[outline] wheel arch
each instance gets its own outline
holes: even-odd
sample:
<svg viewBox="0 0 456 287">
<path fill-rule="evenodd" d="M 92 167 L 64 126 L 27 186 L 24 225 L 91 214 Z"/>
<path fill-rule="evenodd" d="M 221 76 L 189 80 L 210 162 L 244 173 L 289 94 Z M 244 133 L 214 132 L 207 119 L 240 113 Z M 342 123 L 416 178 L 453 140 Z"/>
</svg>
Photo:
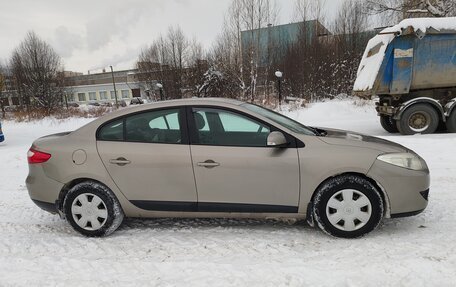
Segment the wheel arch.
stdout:
<svg viewBox="0 0 456 287">
<path fill-rule="evenodd" d="M 386 218 L 391 218 L 390 203 L 389 198 L 384 188 L 377 181 L 362 173 L 354 172 L 345 172 L 338 174 L 334 175 L 327 178 L 322 181 L 313 192 L 309 203 L 307 209 L 306 216 L 308 223 L 312 226 L 314 226 L 313 211 L 312 213 L 313 203 L 316 195 L 318 191 L 325 183 L 331 179 L 342 176 L 357 176 L 367 180 L 378 190 L 384 205 L 384 212 L 383 216 Z"/>
<path fill-rule="evenodd" d="M 59 193 L 58 199 L 56 205 L 59 211 L 63 211 L 63 204 L 66 196 L 69 190 L 78 184 L 85 182 L 92 182 L 100 184 L 104 186 L 111 191 L 114 196 L 116 196 L 115 194 L 107 185 L 100 181 L 95 179 L 86 177 L 81 177 L 83 178 L 77 178 L 72 180 L 63 186 Z"/>
<path fill-rule="evenodd" d="M 445 115 L 446 117 L 450 117 L 451 113 L 454 111 L 456 111 L 456 98 L 455 98 L 450 101 L 449 101 L 445 107 Z"/>
<path fill-rule="evenodd" d="M 398 109 L 396 113 L 393 117 L 394 120 L 400 120 L 404 112 L 409 108 L 417 104 L 427 104 L 433 108 L 437 113 L 440 118 L 441 121 L 445 122 L 446 120 L 445 111 L 444 107 L 440 104 L 440 102 L 434 99 L 425 97 L 420 97 L 408 101 L 401 104 Z"/>
</svg>

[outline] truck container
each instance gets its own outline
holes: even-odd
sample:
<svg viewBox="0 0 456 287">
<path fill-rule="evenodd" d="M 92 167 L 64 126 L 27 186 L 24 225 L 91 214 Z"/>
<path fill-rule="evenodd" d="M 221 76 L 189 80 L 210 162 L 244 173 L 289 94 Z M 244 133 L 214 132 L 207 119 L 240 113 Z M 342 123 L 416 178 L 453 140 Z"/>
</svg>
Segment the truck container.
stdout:
<svg viewBox="0 0 456 287">
<path fill-rule="evenodd" d="M 389 132 L 399 132 L 406 135 L 421 133 L 426 134 L 435 132 L 440 128 L 445 128 L 452 132 L 456 132 L 456 16 L 447 18 L 427 18 L 407 19 L 395 26 L 384 29 L 376 36 L 369 41 L 360 64 L 354 87 L 354 94 L 363 97 L 378 97 L 376 109 L 380 118 L 381 125 Z"/>
</svg>

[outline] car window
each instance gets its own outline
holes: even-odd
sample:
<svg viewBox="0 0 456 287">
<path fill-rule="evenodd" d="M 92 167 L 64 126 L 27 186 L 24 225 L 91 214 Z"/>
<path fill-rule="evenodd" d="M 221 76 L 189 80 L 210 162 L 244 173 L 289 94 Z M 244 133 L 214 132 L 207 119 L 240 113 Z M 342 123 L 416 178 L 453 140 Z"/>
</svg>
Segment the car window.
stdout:
<svg viewBox="0 0 456 287">
<path fill-rule="evenodd" d="M 181 134 L 179 120 L 179 109 L 172 109 L 168 110 L 164 110 L 148 112 L 135 115 L 126 118 L 126 141 L 152 143 L 165 143 L 174 144 L 181 143 Z"/>
<path fill-rule="evenodd" d="M 199 114 L 202 117 L 200 117 L 204 123 L 205 124 L 201 124 L 201 126 L 199 130 L 202 131 L 209 131 L 209 126 L 206 114 L 206 112 L 202 111 L 196 111 L 195 113 Z"/>
<path fill-rule="evenodd" d="M 241 105 L 241 106 L 249 110 L 267 118 L 284 127 L 289 129 L 294 132 L 307 135 L 316 135 L 318 134 L 313 128 L 305 126 L 300 123 L 280 114 L 265 108 L 255 105 L 249 103 L 245 103 Z"/>
<path fill-rule="evenodd" d="M 221 112 L 223 113 L 219 113 L 220 119 L 224 129 L 227 132 L 250 132 L 255 133 L 259 131 L 264 132 L 269 132 L 269 130 L 265 127 L 256 122 L 250 120 L 244 117 L 243 117 L 230 113 Z"/>
<path fill-rule="evenodd" d="M 195 124 L 198 144 L 210 145 L 231 146 L 262 147 L 267 146 L 267 138 L 270 132 L 270 128 L 263 124 L 246 116 L 229 111 L 216 109 L 204 108 L 199 108 L 193 110 Z"/>
<path fill-rule="evenodd" d="M 99 133 L 99 140 L 112 141 L 121 141 L 124 139 L 123 120 L 124 119 L 122 119 L 115 121 L 111 122 L 104 126 L 102 128 Z"/>
</svg>

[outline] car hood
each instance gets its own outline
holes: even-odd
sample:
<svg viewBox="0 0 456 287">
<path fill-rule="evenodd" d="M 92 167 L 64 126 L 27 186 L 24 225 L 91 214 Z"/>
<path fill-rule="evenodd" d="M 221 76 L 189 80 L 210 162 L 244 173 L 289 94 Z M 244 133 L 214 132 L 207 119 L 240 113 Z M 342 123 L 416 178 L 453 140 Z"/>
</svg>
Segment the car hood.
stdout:
<svg viewBox="0 0 456 287">
<path fill-rule="evenodd" d="M 323 131 L 322 136 L 318 136 L 320 140 L 328 144 L 335 145 L 340 145 L 358 147 L 363 148 L 367 148 L 377 150 L 383 152 L 409 152 L 409 150 L 400 144 L 383 139 L 375 137 L 354 132 L 341 130 L 322 128 L 318 128 L 319 130 Z"/>
</svg>

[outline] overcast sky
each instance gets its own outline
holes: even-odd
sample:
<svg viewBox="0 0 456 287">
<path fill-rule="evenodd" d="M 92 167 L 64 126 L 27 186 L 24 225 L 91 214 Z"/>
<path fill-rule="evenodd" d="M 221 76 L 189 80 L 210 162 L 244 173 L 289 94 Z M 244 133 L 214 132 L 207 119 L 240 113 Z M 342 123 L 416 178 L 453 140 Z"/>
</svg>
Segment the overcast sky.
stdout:
<svg viewBox="0 0 456 287">
<path fill-rule="evenodd" d="M 79 0 L 75 1 L 53 0 L 17 0 L 2 2 L 0 13 L 0 60 L 4 61 L 10 57 L 12 51 L 22 40 L 28 31 L 33 30 L 42 38 L 52 45 L 62 58 L 65 66 L 65 70 L 77 71 L 87 73 L 88 69 L 95 71 L 111 65 L 118 69 L 124 69 L 133 67 L 139 51 L 161 33 L 165 34 L 169 25 L 180 25 L 186 34 L 202 42 L 205 48 L 209 48 L 222 27 L 224 16 L 231 0 L 130 0 L 126 1 L 110 0 Z M 294 0 L 277 0 L 281 7 L 279 23 L 292 23 Z M 336 12 L 338 7 L 343 0 L 327 0 L 326 13 L 331 17 Z"/>
</svg>

